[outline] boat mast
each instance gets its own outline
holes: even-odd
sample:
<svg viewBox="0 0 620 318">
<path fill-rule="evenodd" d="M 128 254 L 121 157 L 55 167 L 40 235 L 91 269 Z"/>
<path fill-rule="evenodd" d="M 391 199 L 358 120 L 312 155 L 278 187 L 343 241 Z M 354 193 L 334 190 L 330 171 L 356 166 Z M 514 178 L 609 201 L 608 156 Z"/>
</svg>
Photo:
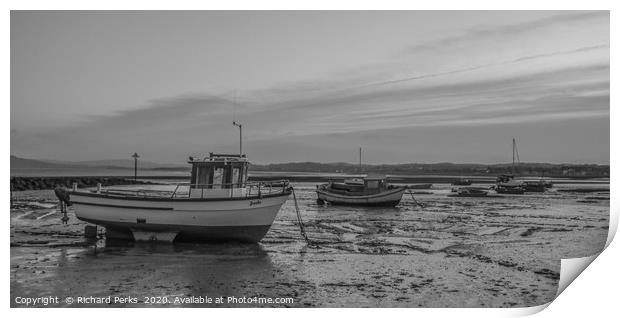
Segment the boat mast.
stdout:
<svg viewBox="0 0 620 318">
<path fill-rule="evenodd" d="M 516 142 L 514 137 L 512 140 L 512 170 L 513 176 L 515 173 L 515 144 Z"/>
<path fill-rule="evenodd" d="M 359 150 L 359 170 L 361 174 L 362 171 L 362 147 L 360 147 Z"/>
<path fill-rule="evenodd" d="M 242 150 L 242 125 L 235 121 L 233 121 L 233 125 L 238 127 L 239 129 L 239 153 L 240 157 L 241 157 L 243 153 Z"/>
<path fill-rule="evenodd" d="M 516 174 L 515 158 L 518 165 L 520 162 L 518 151 L 515 138 L 513 138 L 512 141 L 513 146 L 512 149 L 513 153 L 511 154 L 513 155 L 512 160 L 512 169 L 513 175 Z"/>
</svg>

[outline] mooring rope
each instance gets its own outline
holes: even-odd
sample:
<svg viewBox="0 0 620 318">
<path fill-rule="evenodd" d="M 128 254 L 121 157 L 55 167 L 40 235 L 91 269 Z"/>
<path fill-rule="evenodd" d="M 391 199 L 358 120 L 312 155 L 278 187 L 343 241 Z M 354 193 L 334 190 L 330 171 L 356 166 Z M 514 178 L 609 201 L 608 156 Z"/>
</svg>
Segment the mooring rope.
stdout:
<svg viewBox="0 0 620 318">
<path fill-rule="evenodd" d="M 307 236 L 303 222 L 297 200 L 295 190 L 292 186 L 291 188 L 293 196 L 295 209 L 296 211 L 297 219 L 300 230 L 300 232 L 302 236 L 306 242 L 307 245 L 312 248 L 317 248 L 319 247 L 317 243 L 313 243 Z"/>
<path fill-rule="evenodd" d="M 406 192 L 409 193 L 411 195 L 412 199 L 416 204 L 417 205 L 421 207 L 422 208 L 426 207 L 425 206 L 424 204 L 418 202 L 415 198 L 413 194 L 413 192 L 409 191 Z"/>
</svg>

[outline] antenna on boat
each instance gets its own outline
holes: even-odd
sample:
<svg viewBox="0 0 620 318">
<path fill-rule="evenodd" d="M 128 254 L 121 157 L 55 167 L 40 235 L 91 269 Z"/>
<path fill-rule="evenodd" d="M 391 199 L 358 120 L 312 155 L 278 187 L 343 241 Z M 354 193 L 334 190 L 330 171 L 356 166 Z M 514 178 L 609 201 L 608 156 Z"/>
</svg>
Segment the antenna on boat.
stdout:
<svg viewBox="0 0 620 318">
<path fill-rule="evenodd" d="M 236 110 L 237 106 L 236 97 L 236 91 L 237 90 L 233 91 L 233 122 L 235 122 L 236 118 Z"/>
<path fill-rule="evenodd" d="M 514 175 L 516 172 L 515 161 L 515 157 L 518 164 L 519 162 L 520 164 L 519 153 L 518 155 L 518 150 L 515 138 L 513 138 L 512 141 L 512 171 Z"/>
<path fill-rule="evenodd" d="M 239 152 L 240 158 L 243 154 L 242 149 L 242 124 L 239 123 L 235 121 L 233 121 L 233 125 L 238 127 L 239 129 Z"/>
<path fill-rule="evenodd" d="M 233 125 L 239 127 L 239 155 L 241 158 L 243 154 L 242 149 L 242 125 L 236 121 L 235 117 L 236 113 L 236 108 L 237 104 L 236 99 L 236 89 L 233 94 L 233 101 L 234 105 L 233 112 Z"/>
</svg>

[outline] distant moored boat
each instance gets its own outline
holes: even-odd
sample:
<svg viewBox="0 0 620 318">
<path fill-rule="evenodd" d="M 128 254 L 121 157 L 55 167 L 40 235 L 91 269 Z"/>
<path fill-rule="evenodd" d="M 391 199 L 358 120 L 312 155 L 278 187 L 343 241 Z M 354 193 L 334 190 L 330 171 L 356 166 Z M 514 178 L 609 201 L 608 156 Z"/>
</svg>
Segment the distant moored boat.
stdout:
<svg viewBox="0 0 620 318">
<path fill-rule="evenodd" d="M 462 179 L 457 179 L 452 182 L 452 185 L 456 185 L 463 186 L 471 185 L 472 184 L 472 180 L 468 179 L 464 179 L 460 178 Z"/>
<path fill-rule="evenodd" d="M 349 179 L 342 182 L 330 182 L 326 184 L 317 185 L 317 198 L 318 203 L 327 202 L 334 204 L 349 205 L 382 206 L 396 206 L 401 200 L 403 194 L 407 188 L 403 186 L 390 185 L 384 176 L 368 176 L 362 179 Z"/>
<path fill-rule="evenodd" d="M 448 196 L 469 197 L 485 197 L 488 195 L 488 191 L 486 188 L 478 187 L 461 187 L 455 189 L 456 194 L 450 195 Z"/>
</svg>

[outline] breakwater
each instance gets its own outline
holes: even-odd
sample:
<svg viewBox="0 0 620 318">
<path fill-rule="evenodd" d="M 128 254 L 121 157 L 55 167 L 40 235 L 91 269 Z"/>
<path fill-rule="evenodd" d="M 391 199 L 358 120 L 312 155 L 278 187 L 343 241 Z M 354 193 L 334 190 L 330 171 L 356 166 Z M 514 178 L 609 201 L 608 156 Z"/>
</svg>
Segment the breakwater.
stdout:
<svg viewBox="0 0 620 318">
<path fill-rule="evenodd" d="M 71 188 L 73 183 L 77 183 L 78 188 L 94 187 L 100 182 L 102 186 L 121 185 L 144 184 L 155 184 L 154 182 L 139 180 L 135 180 L 131 177 L 11 177 L 10 183 L 12 191 L 36 190 L 53 189 L 58 186 L 61 186 Z"/>
</svg>

